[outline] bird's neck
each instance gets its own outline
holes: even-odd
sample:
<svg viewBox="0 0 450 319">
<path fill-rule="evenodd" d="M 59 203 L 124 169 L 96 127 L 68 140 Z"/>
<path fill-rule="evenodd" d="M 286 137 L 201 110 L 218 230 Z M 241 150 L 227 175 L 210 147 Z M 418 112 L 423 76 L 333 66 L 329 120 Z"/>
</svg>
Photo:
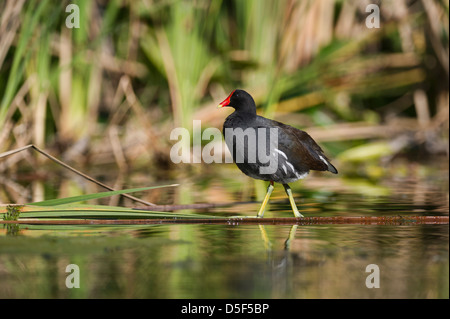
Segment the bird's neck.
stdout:
<svg viewBox="0 0 450 319">
<path fill-rule="evenodd" d="M 257 113 L 256 114 L 256 109 L 253 105 L 253 107 L 248 106 L 250 107 L 242 107 L 234 112 L 236 115 L 245 116 L 251 118 L 252 118 L 256 117 Z"/>
</svg>

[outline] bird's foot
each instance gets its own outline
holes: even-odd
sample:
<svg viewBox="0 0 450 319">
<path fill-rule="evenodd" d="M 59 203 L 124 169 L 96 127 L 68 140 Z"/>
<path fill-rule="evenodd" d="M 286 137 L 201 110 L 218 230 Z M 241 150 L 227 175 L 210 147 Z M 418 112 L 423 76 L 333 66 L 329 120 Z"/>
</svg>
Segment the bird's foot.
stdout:
<svg viewBox="0 0 450 319">
<path fill-rule="evenodd" d="M 302 218 L 305 216 L 301 214 L 298 210 L 295 210 L 293 211 L 296 218 Z"/>
</svg>

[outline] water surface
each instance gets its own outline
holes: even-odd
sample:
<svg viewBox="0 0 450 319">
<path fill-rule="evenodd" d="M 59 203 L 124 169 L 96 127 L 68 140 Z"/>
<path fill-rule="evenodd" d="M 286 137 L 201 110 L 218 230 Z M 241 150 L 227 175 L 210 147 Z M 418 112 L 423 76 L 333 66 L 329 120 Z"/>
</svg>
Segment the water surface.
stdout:
<svg viewBox="0 0 450 319">
<path fill-rule="evenodd" d="M 449 298 L 449 225 L 429 225 L 405 223 L 404 225 L 219 225 L 185 224 L 103 226 L 11 225 L 0 228 L 0 298 L 290 298 Z M 388 180 L 378 183 L 357 180 L 313 178 L 305 182 L 292 184 L 297 203 L 304 216 L 448 216 L 448 178 Z M 165 204 L 176 203 L 184 204 L 206 202 L 245 202 L 238 205 L 214 208 L 200 213 L 222 216 L 243 215 L 256 215 L 261 200 L 253 196 L 253 185 L 238 172 L 236 176 L 229 175 L 213 178 L 182 180 L 178 188 L 153 191 L 149 195 L 148 201 L 156 199 Z M 266 217 L 292 217 L 292 211 L 282 188 L 279 184 L 273 193 Z M 79 266 L 80 288 L 67 289 L 66 280 L 69 275 L 65 269 L 70 263 Z M 366 267 L 373 264 L 379 267 L 379 288 L 368 288 L 365 281 L 372 272 L 366 272 Z M 264 195 L 265 185 L 255 192 Z M 57 196 L 54 191 L 49 191 L 50 198 Z M 44 190 L 53 189 L 47 185 Z"/>
</svg>

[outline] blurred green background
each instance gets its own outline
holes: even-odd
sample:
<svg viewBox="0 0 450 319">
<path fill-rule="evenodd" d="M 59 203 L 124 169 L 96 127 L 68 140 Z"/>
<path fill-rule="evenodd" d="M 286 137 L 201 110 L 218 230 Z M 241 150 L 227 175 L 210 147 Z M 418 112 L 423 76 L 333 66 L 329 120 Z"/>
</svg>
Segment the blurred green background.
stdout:
<svg viewBox="0 0 450 319">
<path fill-rule="evenodd" d="M 170 169 L 172 175 L 187 165 L 174 165 L 170 160 L 170 131 L 177 126 L 191 129 L 193 120 L 201 120 L 203 129 L 209 127 L 221 128 L 228 111 L 215 108 L 234 88 L 242 88 L 251 93 L 257 102 L 259 113 L 307 131 L 325 150 L 342 175 L 375 179 L 395 175 L 427 174 L 428 170 L 448 171 L 449 95 L 449 1 L 424 0 L 420 1 L 319 1 L 269 0 L 191 1 L 118 1 L 41 1 L 8 0 L 0 2 L 0 153 L 32 143 L 78 168 L 111 165 L 115 171 L 125 172 L 142 169 L 153 171 L 154 180 L 163 170 Z M 25 165 L 37 168 L 43 161 L 41 155 L 24 152 L 0 162 L 0 174 L 15 172 Z M 365 23 L 371 13 L 365 10 L 369 3 L 378 4 L 380 11 L 380 28 L 368 28 Z M 68 28 L 66 22 L 77 22 L 68 6 L 71 2 L 79 7 L 79 28 Z"/>
</svg>

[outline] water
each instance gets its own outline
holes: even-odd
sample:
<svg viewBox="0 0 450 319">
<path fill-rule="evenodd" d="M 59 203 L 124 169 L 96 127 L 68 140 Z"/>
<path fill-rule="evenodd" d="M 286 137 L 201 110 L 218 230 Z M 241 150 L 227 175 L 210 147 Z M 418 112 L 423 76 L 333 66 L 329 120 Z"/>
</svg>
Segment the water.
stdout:
<svg viewBox="0 0 450 319">
<path fill-rule="evenodd" d="M 403 225 L 223 225 L 181 224 L 119 226 L 82 226 L 20 225 L 18 230 L 5 227 L 0 231 L 0 298 L 329 298 L 449 298 L 449 225 L 420 225 L 407 223 Z M 392 181 L 367 189 L 340 184 L 335 188 L 330 181 L 314 189 L 314 180 L 306 188 L 294 189 L 299 207 L 306 216 L 448 216 L 448 186 L 441 187 L 431 183 L 399 183 Z M 225 190 L 216 185 L 197 187 L 185 182 L 182 187 L 192 190 L 193 203 L 204 197 L 214 197 L 211 193 L 212 188 L 234 200 L 242 200 L 233 187 L 224 194 Z M 291 217 L 290 205 L 279 186 L 274 193 L 267 217 Z M 227 216 L 238 213 L 254 215 L 259 206 L 259 201 L 226 208 L 216 208 L 207 212 Z M 79 288 L 67 288 L 66 281 L 71 272 L 66 272 L 66 266 L 73 263 L 79 267 Z M 366 281 L 373 271 L 366 272 L 366 267 L 373 264 L 379 267 L 379 288 L 367 288 Z M 184 190 L 177 194 L 174 189 L 173 197 L 182 198 Z"/>
<path fill-rule="evenodd" d="M 214 298 L 448 298 L 448 225 L 392 226 L 335 225 L 299 226 L 294 236 L 286 246 L 292 226 L 241 226 L 205 225 L 159 225 L 143 227 L 119 227 L 107 229 L 92 229 L 50 230 L 34 227 L 18 237 L 1 236 L 0 277 L 1 281 L 0 294 L 2 298 Z M 67 264 L 77 264 L 80 269 L 80 289 L 68 289 L 65 284 L 68 275 L 65 271 Z M 371 274 L 365 270 L 368 264 L 377 264 L 380 271 L 380 288 L 366 288 L 366 277 Z"/>
</svg>

